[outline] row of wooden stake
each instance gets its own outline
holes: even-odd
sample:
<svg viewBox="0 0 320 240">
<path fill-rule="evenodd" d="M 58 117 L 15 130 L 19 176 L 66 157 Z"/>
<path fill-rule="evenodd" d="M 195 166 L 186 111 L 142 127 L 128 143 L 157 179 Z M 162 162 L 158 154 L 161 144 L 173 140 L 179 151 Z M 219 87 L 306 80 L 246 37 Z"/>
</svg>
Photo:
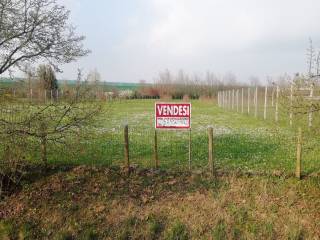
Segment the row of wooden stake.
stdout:
<svg viewBox="0 0 320 240">
<path fill-rule="evenodd" d="M 240 89 L 236 89 L 221 91 L 218 92 L 218 106 L 227 109 L 235 110 L 239 113 L 241 107 L 241 114 L 246 112 L 249 116 L 251 109 L 251 92 L 252 88 L 247 88 L 247 90 L 243 88 Z M 280 90 L 279 86 L 273 87 L 272 88 L 271 103 L 271 107 L 274 107 L 275 110 L 274 117 L 275 122 L 279 122 L 279 98 Z M 268 90 L 269 92 L 268 86 L 264 87 L 263 119 L 265 120 L 267 119 L 268 99 Z M 290 90 L 290 104 L 289 123 L 291 127 L 293 124 L 293 104 L 294 92 L 293 85 L 291 85 Z M 258 115 L 258 87 L 255 87 L 253 94 L 254 115 L 257 119 Z M 313 116 L 313 110 L 311 106 L 308 115 L 308 126 L 312 128 Z M 306 90 L 310 91 L 308 98 L 312 101 L 314 97 L 314 87 L 312 86 Z M 246 107 L 244 103 L 245 95 L 245 91 L 247 91 L 247 104 Z"/>
<path fill-rule="evenodd" d="M 250 114 L 251 112 L 251 88 L 247 88 L 247 103 L 246 107 L 244 103 L 245 97 L 245 88 L 236 89 L 221 91 L 218 92 L 218 106 L 227 109 L 235 110 L 239 113 L 241 107 L 241 113 L 245 113 Z M 279 104 L 278 102 L 280 89 L 277 85 L 276 90 L 272 89 L 272 99 L 271 103 L 272 107 L 275 107 L 275 121 L 278 122 L 279 118 Z M 254 115 L 256 117 L 258 117 L 258 87 L 256 87 L 253 93 Z M 264 96 L 264 119 L 267 119 L 268 95 L 268 87 L 265 87 Z"/>
<path fill-rule="evenodd" d="M 214 163 L 214 155 L 213 134 L 213 128 L 209 126 L 208 131 L 208 163 L 210 170 L 210 171 L 213 176 L 215 172 Z M 125 125 L 124 130 L 124 149 L 125 163 L 126 169 L 128 174 L 130 174 L 130 164 L 129 143 L 129 129 L 128 125 Z M 158 148 L 158 132 L 155 128 L 154 133 L 154 166 L 155 168 L 159 168 L 160 162 L 159 163 Z M 189 146 L 188 150 L 189 170 L 191 170 L 192 159 L 191 144 L 191 129 L 189 129 L 189 142 L 188 146 Z"/>
<path fill-rule="evenodd" d="M 232 90 L 222 91 L 218 92 L 218 106 L 223 108 L 235 110 L 239 113 L 239 97 L 240 89 L 236 90 Z M 301 169 L 302 147 L 302 129 L 298 128 L 297 142 L 296 163 L 296 169 L 295 174 L 297 178 L 301 179 Z M 279 109 L 278 102 L 280 89 L 277 85 L 275 93 L 275 100 L 274 97 L 274 90 L 272 93 L 272 106 L 276 105 L 275 106 L 275 121 L 278 122 L 279 120 Z M 258 118 L 258 89 L 256 86 L 254 96 L 254 101 L 253 99 L 255 111 L 254 116 Z M 268 119 L 267 118 L 267 105 L 268 87 L 265 87 L 264 104 L 264 120 Z M 247 113 L 250 114 L 250 87 L 247 90 Z M 241 113 L 244 113 L 244 90 L 242 87 L 241 92 Z M 312 126 L 312 111 L 310 110 L 308 117 L 309 128 Z M 291 107 L 292 109 L 293 97 L 293 86 L 291 86 L 291 93 L 290 97 Z M 290 123 L 291 127 L 293 123 L 293 113 L 291 110 L 289 117 Z M 311 87 L 310 92 L 310 98 L 314 97 L 313 96 L 313 87 Z"/>
</svg>

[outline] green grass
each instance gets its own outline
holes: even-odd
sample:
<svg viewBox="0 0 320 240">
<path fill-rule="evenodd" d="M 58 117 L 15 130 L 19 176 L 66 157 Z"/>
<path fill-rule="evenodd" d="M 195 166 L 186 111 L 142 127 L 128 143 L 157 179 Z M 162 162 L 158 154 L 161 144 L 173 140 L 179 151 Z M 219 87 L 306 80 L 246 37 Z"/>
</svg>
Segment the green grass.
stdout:
<svg viewBox="0 0 320 240">
<path fill-rule="evenodd" d="M 276 125 L 270 120 L 264 121 L 261 117 L 257 118 L 243 114 L 218 108 L 213 101 L 205 101 L 193 100 L 192 105 L 192 122 L 191 165 L 192 169 L 203 169 L 207 167 L 208 145 L 207 128 L 211 125 L 214 129 L 214 148 L 215 164 L 218 169 L 229 171 L 237 170 L 247 172 L 287 174 L 294 174 L 295 164 L 296 138 L 294 129 L 281 124 Z M 122 165 L 124 161 L 124 149 L 123 128 L 125 124 L 129 124 L 130 160 L 131 164 L 137 164 L 144 167 L 154 167 L 154 106 L 155 100 L 119 100 L 106 103 L 106 107 L 97 124 L 92 130 L 90 134 L 84 133 L 84 136 L 70 139 L 67 146 L 48 144 L 49 164 L 102 165 Z M 188 151 L 189 131 L 161 130 L 158 134 L 158 153 L 161 168 L 168 169 L 174 168 L 185 169 L 189 167 Z M 318 160 L 320 150 L 317 146 L 319 139 L 305 132 L 303 151 L 303 174 L 319 173 L 320 164 Z M 28 151 L 28 158 L 34 162 L 39 158 L 38 143 L 34 142 Z"/>
<path fill-rule="evenodd" d="M 287 174 L 294 173 L 296 144 L 295 131 L 290 128 L 276 125 L 271 121 L 266 121 L 242 114 L 223 110 L 210 101 L 192 101 L 192 168 L 205 168 L 207 164 L 208 149 L 207 128 L 211 125 L 214 129 L 214 151 L 216 166 L 223 170 L 235 170 Z M 154 167 L 154 155 L 153 151 L 154 139 L 154 100 L 124 100 L 112 102 L 105 114 L 100 117 L 99 126 L 96 130 L 97 134 L 88 141 L 74 147 L 72 155 L 69 147 L 65 149 L 61 148 L 58 152 L 62 154 L 56 154 L 56 146 L 51 152 L 50 163 L 65 163 L 82 164 L 105 165 L 122 164 L 124 159 L 123 140 L 123 128 L 125 124 L 129 124 L 130 157 L 131 163 L 147 167 Z M 188 147 L 189 131 L 166 131 L 160 130 L 158 134 L 158 151 L 161 168 L 177 168 L 184 169 L 188 168 Z M 317 139 L 311 138 L 305 142 L 303 157 L 303 169 L 305 175 L 319 171 L 318 155 L 320 149 L 316 148 Z"/>
</svg>

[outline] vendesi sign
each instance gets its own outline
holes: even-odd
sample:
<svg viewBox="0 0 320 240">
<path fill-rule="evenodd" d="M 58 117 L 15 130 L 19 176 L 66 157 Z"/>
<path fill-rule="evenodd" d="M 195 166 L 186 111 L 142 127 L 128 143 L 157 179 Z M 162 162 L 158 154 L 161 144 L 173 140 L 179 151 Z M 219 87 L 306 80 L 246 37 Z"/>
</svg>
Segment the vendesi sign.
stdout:
<svg viewBox="0 0 320 240">
<path fill-rule="evenodd" d="M 155 103 L 155 128 L 158 129 L 190 129 L 191 127 L 191 103 Z"/>
</svg>

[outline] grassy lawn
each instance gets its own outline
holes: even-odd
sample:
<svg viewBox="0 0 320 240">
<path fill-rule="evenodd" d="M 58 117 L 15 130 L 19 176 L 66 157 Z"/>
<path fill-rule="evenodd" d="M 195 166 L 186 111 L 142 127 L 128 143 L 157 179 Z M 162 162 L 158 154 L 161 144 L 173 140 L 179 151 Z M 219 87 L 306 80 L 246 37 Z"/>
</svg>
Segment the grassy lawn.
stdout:
<svg viewBox="0 0 320 240">
<path fill-rule="evenodd" d="M 154 100 L 130 100 L 108 103 L 97 124 L 91 127 L 84 135 L 72 140 L 68 146 L 48 145 L 50 167 L 47 172 L 42 172 L 35 166 L 23 180 L 20 189 L 0 201 L 0 239 L 164 239 L 168 240 L 185 239 L 318 239 L 320 235 L 319 228 L 320 210 L 319 151 L 316 147 L 318 140 L 314 137 L 304 141 L 303 162 L 303 175 L 309 175 L 301 181 L 291 177 L 295 168 L 295 130 L 282 125 L 278 126 L 271 121 L 265 121 L 246 115 L 220 109 L 211 101 L 192 101 L 192 172 L 185 171 L 188 167 L 188 131 L 158 131 L 159 156 L 161 169 L 157 170 L 152 169 L 153 164 Z M 214 127 L 214 152 L 218 175 L 214 179 L 207 173 L 207 126 Z M 123 128 L 124 124 L 129 124 L 130 134 L 130 157 L 133 171 L 129 177 L 123 167 Z M 37 142 L 29 149 L 32 159 L 38 159 Z"/>
<path fill-rule="evenodd" d="M 192 101 L 192 159 L 191 164 L 193 169 L 206 168 L 208 155 L 207 144 L 207 128 L 211 125 L 214 129 L 214 148 L 216 165 L 221 171 L 237 170 L 249 172 L 270 173 L 289 175 L 294 172 L 295 165 L 296 138 L 294 129 L 276 125 L 271 121 L 265 121 L 247 115 L 220 109 L 212 101 Z M 130 148 L 130 155 L 131 163 L 146 167 L 154 167 L 153 156 L 154 132 L 154 100 L 125 100 L 113 102 L 107 105 L 104 112 L 95 128 L 95 134 L 85 141 L 76 142 L 72 147 L 60 148 L 57 155 L 57 146 L 53 146 L 49 159 L 52 164 L 61 163 L 66 164 L 88 164 L 109 166 L 122 164 L 124 156 L 123 143 L 123 128 L 124 124 L 129 124 Z M 172 168 L 184 169 L 188 168 L 188 147 L 189 131 L 158 131 L 158 148 L 161 167 L 165 169 Z M 303 174 L 319 174 L 320 165 L 318 158 L 320 148 L 316 147 L 318 139 L 310 138 L 304 142 L 303 163 Z"/>
</svg>

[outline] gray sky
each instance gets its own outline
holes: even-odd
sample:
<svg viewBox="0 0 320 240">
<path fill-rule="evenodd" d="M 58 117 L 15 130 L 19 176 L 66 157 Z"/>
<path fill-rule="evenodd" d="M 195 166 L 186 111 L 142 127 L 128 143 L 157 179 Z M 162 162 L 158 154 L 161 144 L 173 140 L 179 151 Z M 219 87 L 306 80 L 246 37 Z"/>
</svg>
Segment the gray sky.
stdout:
<svg viewBox="0 0 320 240">
<path fill-rule="evenodd" d="M 72 11 L 71 22 L 77 26 L 78 33 L 86 35 L 85 45 L 92 50 L 91 54 L 75 63 L 68 64 L 63 67 L 64 72 L 57 77 L 74 80 L 78 66 L 83 68 L 85 72 L 96 68 L 101 74 L 104 81 L 123 82 L 137 82 L 142 79 L 152 82 L 159 72 L 166 69 L 174 72 L 182 69 L 190 73 L 200 73 L 210 70 L 218 75 L 222 75 L 229 71 L 233 72 L 240 81 L 245 81 L 252 75 L 257 76 L 264 80 L 266 76 L 277 76 L 283 73 L 306 72 L 306 49 L 308 45 L 308 38 L 312 38 L 316 47 L 320 45 L 320 33 L 319 29 L 320 11 L 320 0 L 164 0 L 60 0 Z"/>
</svg>

